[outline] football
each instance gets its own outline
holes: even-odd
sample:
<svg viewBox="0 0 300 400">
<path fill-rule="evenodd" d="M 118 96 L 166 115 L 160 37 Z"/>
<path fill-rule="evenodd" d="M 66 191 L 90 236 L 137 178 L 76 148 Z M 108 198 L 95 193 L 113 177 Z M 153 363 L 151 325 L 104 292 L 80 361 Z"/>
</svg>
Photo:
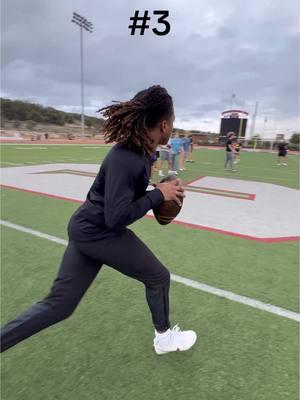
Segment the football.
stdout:
<svg viewBox="0 0 300 400">
<path fill-rule="evenodd" d="M 177 202 L 173 200 L 168 200 L 170 201 L 163 201 L 160 205 L 160 206 L 153 210 L 154 215 L 157 221 L 162 225 L 166 225 L 170 223 L 179 213 L 183 205 L 179 206 Z M 164 178 L 159 182 L 161 183 L 175 180 L 178 178 L 174 175 L 168 175 L 168 176 Z M 181 204 L 182 202 L 184 200 L 181 200 Z"/>
</svg>

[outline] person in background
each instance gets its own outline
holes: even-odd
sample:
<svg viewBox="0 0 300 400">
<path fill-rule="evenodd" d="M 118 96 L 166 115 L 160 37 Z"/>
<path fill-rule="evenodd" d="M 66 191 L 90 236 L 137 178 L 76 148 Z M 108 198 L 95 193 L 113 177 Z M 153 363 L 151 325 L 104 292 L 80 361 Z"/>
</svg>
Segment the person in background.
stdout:
<svg viewBox="0 0 300 400">
<path fill-rule="evenodd" d="M 233 155 L 235 152 L 234 148 L 233 143 L 235 137 L 235 133 L 233 132 L 228 132 L 227 136 L 226 147 L 226 157 L 224 167 L 225 170 L 227 170 L 227 166 L 229 163 L 230 169 L 232 172 L 236 172 L 236 171 L 233 167 Z"/>
<path fill-rule="evenodd" d="M 190 145 L 190 139 L 186 136 L 181 137 L 183 150 L 180 154 L 180 171 L 184 171 L 185 169 L 185 164 L 188 159 L 189 155 Z"/>
<path fill-rule="evenodd" d="M 164 177 L 165 175 L 163 172 L 163 165 L 166 160 L 168 167 L 168 173 L 171 174 L 172 172 L 172 170 L 170 156 L 171 147 L 170 140 L 169 140 L 167 144 L 168 145 L 160 145 L 159 148 L 160 155 L 160 159 L 158 162 L 158 170 L 159 168 L 158 175 L 160 177 Z"/>
<path fill-rule="evenodd" d="M 236 164 L 240 162 L 240 156 L 241 144 L 237 141 L 238 142 L 234 143 L 234 164 Z"/>
<path fill-rule="evenodd" d="M 278 165 L 279 165 L 287 166 L 286 155 L 287 157 L 287 152 L 288 148 L 286 143 L 282 140 L 281 140 L 278 145 Z"/>
<path fill-rule="evenodd" d="M 171 145 L 171 161 L 172 169 L 171 173 L 172 173 L 176 175 L 178 174 L 178 165 L 180 154 L 183 150 L 182 141 L 179 137 L 178 133 L 173 133 L 172 136 L 170 143 Z"/>
<path fill-rule="evenodd" d="M 188 159 L 185 161 L 188 162 L 194 163 L 193 156 L 193 139 L 191 134 L 189 137 L 188 135 L 189 143 L 189 152 Z"/>
<path fill-rule="evenodd" d="M 151 158 L 151 175 L 149 181 L 150 183 L 152 180 L 153 174 L 154 174 L 156 170 L 157 172 L 157 155 L 158 151 L 156 151 L 152 153 Z"/>
</svg>

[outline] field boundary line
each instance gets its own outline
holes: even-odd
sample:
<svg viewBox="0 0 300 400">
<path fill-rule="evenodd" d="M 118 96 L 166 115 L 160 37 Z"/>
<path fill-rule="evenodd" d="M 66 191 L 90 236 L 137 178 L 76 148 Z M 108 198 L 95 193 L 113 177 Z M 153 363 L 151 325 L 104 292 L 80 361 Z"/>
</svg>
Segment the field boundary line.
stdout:
<svg viewBox="0 0 300 400">
<path fill-rule="evenodd" d="M 283 317 L 296 321 L 300 321 L 300 314 L 289 310 L 256 300 L 249 297 L 239 295 L 232 292 L 217 288 L 209 285 L 174 274 L 171 274 L 171 280 L 173 281 L 198 290 L 242 304 L 246 305 L 259 310 L 264 311 Z M 68 245 L 68 241 L 48 234 L 19 225 L 10 222 L 5 220 L 0 220 L 0 224 L 9 228 L 41 238 L 66 246 Z"/>
</svg>

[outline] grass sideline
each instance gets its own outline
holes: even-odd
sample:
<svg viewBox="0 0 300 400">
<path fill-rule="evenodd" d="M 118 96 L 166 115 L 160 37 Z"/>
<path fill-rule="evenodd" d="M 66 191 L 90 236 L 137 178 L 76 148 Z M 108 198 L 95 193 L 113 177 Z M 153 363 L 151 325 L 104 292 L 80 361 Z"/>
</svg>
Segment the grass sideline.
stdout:
<svg viewBox="0 0 300 400">
<path fill-rule="evenodd" d="M 193 351 L 157 357 L 152 349 L 153 330 L 142 286 L 105 266 L 72 317 L 23 342 L 2 356 L 2 400 L 56 399 L 151 400 L 155 395 L 158 399 L 215 400 L 295 400 L 298 393 L 298 326 L 296 322 L 213 296 L 173 282 L 171 290 L 171 319 L 173 323 L 179 322 L 183 328 L 194 328 L 200 337 Z M 297 269 L 298 249 L 296 242 L 280 243 L 260 243 L 176 225 L 161 228 L 154 220 L 142 219 L 133 225 L 134 230 L 169 268 L 173 273 L 296 311 L 298 307 Z M 57 271 L 65 247 L 2 227 L 2 323 L 12 318 L 46 294 Z M 72 203 L 7 189 L 2 189 L 2 219 L 66 239 L 66 225 L 71 214 L 79 205 Z M 201 150 L 194 155 L 197 160 L 183 176 L 188 181 L 199 174 L 199 166 L 207 171 L 214 165 L 220 169 L 223 159 L 223 152 Z M 281 176 L 269 174 L 268 178 L 290 179 L 294 170 L 291 165 L 286 169 L 278 166 Z M 87 154 L 95 150 L 74 149 L 75 158 L 88 158 Z M 258 164 L 270 168 L 268 156 L 259 158 Z M 25 150 L 21 162 L 30 162 L 30 150 Z M 91 163 L 104 156 L 101 149 L 92 158 Z M 245 152 L 244 166 L 252 164 L 256 157 L 246 158 Z M 67 149 L 59 155 L 72 156 L 72 149 Z M 254 169 L 248 168 L 248 178 L 253 180 Z M 40 163 L 41 151 L 35 157 L 34 162 Z M 50 161 L 55 162 L 58 153 L 52 153 Z M 7 162 L 19 162 L 14 158 L 6 157 Z"/>
<path fill-rule="evenodd" d="M 294 188 L 299 188 L 299 156 L 295 155 L 288 155 L 288 167 L 277 166 L 277 154 L 265 153 L 241 152 L 241 163 L 237 165 L 237 172 L 235 173 L 224 171 L 224 150 L 218 150 L 198 149 L 193 152 L 193 157 L 196 163 L 186 163 L 187 170 L 181 173 L 180 176 L 184 182 L 190 181 L 199 176 L 214 176 L 271 183 Z M 53 163 L 84 163 L 99 164 L 111 148 L 107 146 L 91 145 L 23 145 L 1 144 L 1 167 L 11 167 L 19 165 L 27 165 Z M 153 181 L 159 180 L 156 173 Z"/>
</svg>

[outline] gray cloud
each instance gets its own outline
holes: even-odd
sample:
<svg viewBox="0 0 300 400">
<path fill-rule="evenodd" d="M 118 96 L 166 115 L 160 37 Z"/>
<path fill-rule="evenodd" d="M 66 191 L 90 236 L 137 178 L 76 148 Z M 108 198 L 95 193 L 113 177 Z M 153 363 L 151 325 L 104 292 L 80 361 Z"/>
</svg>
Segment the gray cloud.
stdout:
<svg viewBox="0 0 300 400">
<path fill-rule="evenodd" d="M 93 115 L 98 106 L 103 106 L 113 100 L 126 100 L 142 88 L 155 84 L 160 84 L 166 87 L 174 98 L 178 123 L 187 128 L 203 127 L 207 130 L 211 120 L 211 130 L 218 130 L 220 113 L 229 107 L 231 94 L 236 93 L 235 105 L 253 113 L 255 101 L 259 101 L 261 116 L 266 113 L 276 113 L 283 126 L 288 123 L 287 129 L 296 129 L 299 106 L 299 82 L 298 78 L 299 60 L 298 10 L 296 0 L 289 0 L 283 8 L 278 0 L 254 0 L 245 7 L 244 1 L 237 0 L 231 1 L 212 0 L 205 5 L 196 0 L 190 0 L 184 4 L 178 1 L 163 1 L 163 9 L 170 10 L 171 33 L 164 37 L 155 36 L 149 29 L 144 36 L 131 36 L 128 28 L 129 18 L 136 9 L 142 11 L 147 9 L 151 11 L 162 8 L 161 1 L 133 1 L 129 4 L 119 0 L 107 2 L 75 0 L 44 2 L 37 0 L 4 0 L 2 10 L 2 90 L 4 96 L 24 99 L 72 111 L 80 110 L 79 30 L 71 21 L 72 12 L 77 11 L 93 22 L 96 31 L 92 34 L 84 33 L 85 75 L 85 91 L 86 111 Z M 155 20 L 151 19 L 151 28 L 155 26 Z"/>
</svg>

